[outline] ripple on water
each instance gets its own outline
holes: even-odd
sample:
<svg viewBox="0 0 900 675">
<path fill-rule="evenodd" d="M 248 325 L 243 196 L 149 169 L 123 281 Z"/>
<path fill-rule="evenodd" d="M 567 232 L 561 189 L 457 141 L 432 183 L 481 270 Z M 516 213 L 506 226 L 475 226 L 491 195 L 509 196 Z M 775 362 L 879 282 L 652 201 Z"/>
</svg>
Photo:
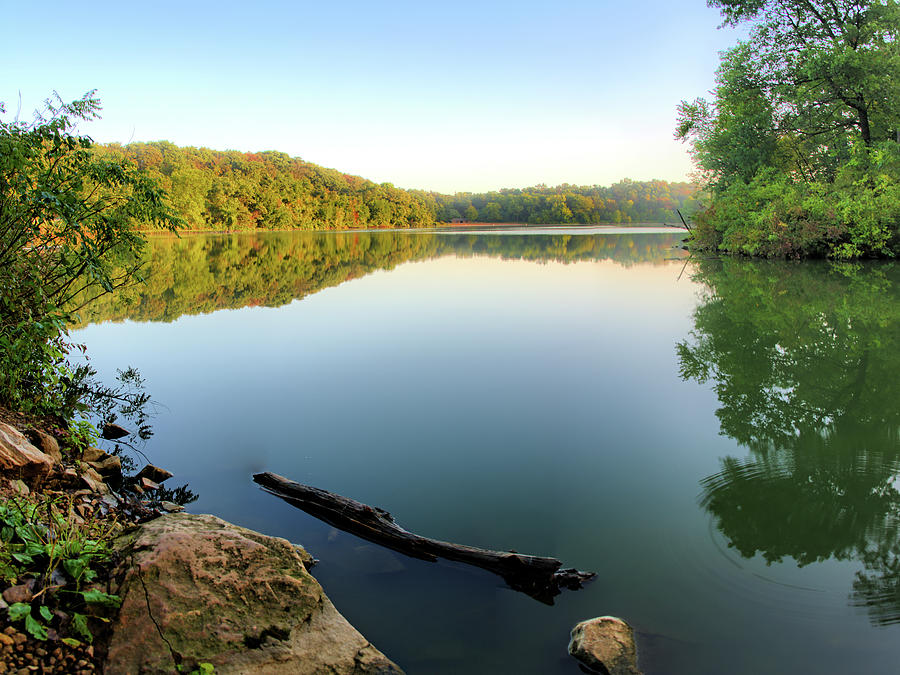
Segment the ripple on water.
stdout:
<svg viewBox="0 0 900 675">
<path fill-rule="evenodd" d="M 870 452 L 844 456 L 799 456 L 793 453 L 772 452 L 760 457 L 724 459 L 722 471 L 701 481 L 700 505 L 710 514 L 709 541 L 719 554 L 709 560 L 698 554 L 694 563 L 702 567 L 701 574 L 715 587 L 747 602 L 767 605 L 780 612 L 807 621 L 830 622 L 846 615 L 848 605 L 864 610 L 875 625 L 900 623 L 900 521 L 898 517 L 898 493 L 893 483 L 899 466 Z"/>
</svg>

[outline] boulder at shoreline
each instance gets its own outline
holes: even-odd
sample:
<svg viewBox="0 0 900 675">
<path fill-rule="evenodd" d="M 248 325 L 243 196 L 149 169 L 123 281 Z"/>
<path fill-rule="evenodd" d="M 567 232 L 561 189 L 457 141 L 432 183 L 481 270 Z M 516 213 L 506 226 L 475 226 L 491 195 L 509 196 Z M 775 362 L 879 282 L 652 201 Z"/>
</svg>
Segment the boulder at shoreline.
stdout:
<svg viewBox="0 0 900 675">
<path fill-rule="evenodd" d="M 0 423 L 0 471 L 7 473 L 19 473 L 26 476 L 46 475 L 54 467 L 54 459 L 37 448 L 18 430 L 8 424 Z"/>
<path fill-rule="evenodd" d="M 372 645 L 341 616 L 306 567 L 313 559 L 302 549 L 286 541 L 235 526 L 213 516 L 172 513 L 144 524 L 120 542 L 124 558 L 121 587 L 115 590 L 124 600 L 114 625 L 105 666 L 106 672 L 151 673 L 173 673 L 179 661 L 186 672 L 202 663 L 212 663 L 216 673 L 269 674 L 290 672 L 299 675 L 327 672 L 339 675 L 395 675 L 403 672 Z"/>
</svg>

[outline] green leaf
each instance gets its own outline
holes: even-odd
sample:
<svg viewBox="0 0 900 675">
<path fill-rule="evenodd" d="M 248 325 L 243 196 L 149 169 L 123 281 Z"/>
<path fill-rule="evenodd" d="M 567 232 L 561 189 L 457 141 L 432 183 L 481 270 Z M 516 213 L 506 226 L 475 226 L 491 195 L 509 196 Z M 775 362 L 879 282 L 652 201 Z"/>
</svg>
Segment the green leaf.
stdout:
<svg viewBox="0 0 900 675">
<path fill-rule="evenodd" d="M 45 627 L 38 621 L 32 617 L 30 613 L 25 617 L 25 630 L 35 638 L 42 641 L 47 639 L 47 632 Z"/>
<path fill-rule="evenodd" d="M 26 542 L 25 549 L 25 553 L 30 556 L 40 556 L 46 554 L 45 545 L 39 542 L 34 541 Z"/>
<path fill-rule="evenodd" d="M 42 605 L 39 609 L 39 612 L 43 618 L 47 621 L 51 621 L 53 616 L 51 612 L 47 606 Z"/>
<path fill-rule="evenodd" d="M 84 638 L 88 643 L 92 643 L 93 639 L 93 635 L 91 633 L 87 623 L 87 618 L 85 615 L 78 613 L 74 613 L 72 619 L 72 626 L 73 630 Z"/>
<path fill-rule="evenodd" d="M 83 645 L 82 642 L 74 638 L 62 638 L 61 641 L 67 645 L 71 647 L 79 647 Z"/>
<path fill-rule="evenodd" d="M 76 558 L 74 559 L 67 559 L 62 562 L 62 565 L 65 571 L 74 579 L 79 579 L 83 573 L 88 564 L 88 560 L 84 558 Z"/>
<path fill-rule="evenodd" d="M 8 610 L 8 616 L 10 621 L 17 621 L 30 614 L 30 605 L 19 602 L 10 606 Z"/>
<path fill-rule="evenodd" d="M 107 607 L 118 608 L 122 603 L 120 596 L 105 593 L 96 589 L 91 589 L 86 591 L 81 592 L 85 602 L 91 604 L 99 605 Z"/>
</svg>

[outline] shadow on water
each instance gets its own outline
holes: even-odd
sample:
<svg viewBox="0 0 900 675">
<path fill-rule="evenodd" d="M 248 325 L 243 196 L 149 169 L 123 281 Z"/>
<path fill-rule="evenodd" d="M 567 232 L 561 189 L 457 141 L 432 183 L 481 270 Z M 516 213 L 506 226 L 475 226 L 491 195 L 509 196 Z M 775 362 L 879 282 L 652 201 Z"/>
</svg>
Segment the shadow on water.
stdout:
<svg viewBox="0 0 900 675">
<path fill-rule="evenodd" d="M 874 625 L 900 623 L 900 349 L 900 266 L 893 263 L 845 266 L 809 262 L 801 264 L 726 260 L 697 262 L 695 276 L 709 291 L 694 313 L 694 328 L 689 339 L 677 345 L 681 377 L 711 383 L 721 406 L 716 412 L 722 433 L 750 449 L 749 458 L 724 457 L 721 472 L 703 479 L 700 501 L 732 548 L 748 559 L 758 553 L 769 563 L 791 558 L 800 566 L 832 559 L 861 563 L 852 587 L 851 604 L 866 608 Z"/>
</svg>

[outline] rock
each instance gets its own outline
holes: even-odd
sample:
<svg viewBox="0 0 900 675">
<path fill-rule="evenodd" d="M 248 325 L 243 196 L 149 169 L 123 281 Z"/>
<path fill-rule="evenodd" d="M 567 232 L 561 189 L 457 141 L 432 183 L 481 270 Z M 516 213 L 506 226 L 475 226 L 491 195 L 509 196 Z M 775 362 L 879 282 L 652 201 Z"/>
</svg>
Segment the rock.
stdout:
<svg viewBox="0 0 900 675">
<path fill-rule="evenodd" d="M 161 483 L 174 475 L 166 470 L 155 466 L 151 464 L 146 464 L 137 475 L 136 478 L 140 479 L 145 478 L 155 483 Z"/>
<path fill-rule="evenodd" d="M 120 457 L 116 455 L 109 455 L 97 461 L 87 462 L 91 467 L 101 475 L 107 484 L 116 489 L 121 486 L 123 480 Z"/>
<path fill-rule="evenodd" d="M 34 446 L 53 459 L 57 463 L 62 463 L 62 456 L 57 439 L 45 432 L 35 429 L 30 429 L 25 434 Z"/>
<path fill-rule="evenodd" d="M 83 451 L 81 460 L 88 463 L 92 462 L 101 461 L 110 455 L 101 449 L 94 447 L 88 447 Z"/>
<path fill-rule="evenodd" d="M 117 592 L 124 600 L 111 635 L 104 672 L 174 673 L 173 653 L 179 655 L 187 672 L 201 662 L 213 663 L 217 674 L 331 673 L 361 675 L 394 675 L 402 672 L 362 636 L 336 610 L 316 580 L 305 570 L 312 557 L 283 539 L 269 537 L 205 515 L 168 514 L 146 523 L 118 544 L 127 564 L 120 572 L 125 576 Z"/>
<path fill-rule="evenodd" d="M 19 603 L 30 603 L 34 595 L 32 589 L 28 584 L 21 584 L 19 585 L 13 586 L 3 591 L 2 596 L 5 601 L 10 604 Z"/>
<path fill-rule="evenodd" d="M 144 490 L 154 490 L 159 488 L 159 485 L 151 480 L 145 477 L 141 477 L 139 480 L 140 487 Z"/>
<path fill-rule="evenodd" d="M 105 424 L 101 432 L 101 438 L 108 440 L 116 440 L 131 435 L 131 432 L 116 424 Z"/>
<path fill-rule="evenodd" d="M 86 462 L 91 466 L 99 473 L 102 475 L 113 475 L 117 474 L 121 477 L 121 460 L 119 456 L 113 455 L 108 455 L 102 459 Z"/>
<path fill-rule="evenodd" d="M 14 491 L 23 496 L 30 494 L 30 490 L 26 484 L 20 479 L 9 481 L 9 485 Z"/>
<path fill-rule="evenodd" d="M 571 632 L 571 640 L 568 647 L 569 653 L 592 672 L 614 675 L 640 675 L 637 665 L 637 656 L 632 627 L 617 617 L 605 616 L 584 621 L 576 625 Z"/>
<path fill-rule="evenodd" d="M 4 423 L 0 423 L 0 471 L 17 472 L 30 476 L 45 475 L 51 470 L 54 464 L 54 460 L 30 443 L 24 435 L 16 429 Z"/>
<path fill-rule="evenodd" d="M 103 479 L 94 469 L 89 466 L 85 466 L 81 468 L 81 479 L 86 486 L 93 492 L 101 494 L 105 494 L 109 492 L 109 487 L 104 483 Z"/>
<path fill-rule="evenodd" d="M 184 506 L 178 504 L 170 501 L 160 501 L 160 507 L 165 511 L 173 513 L 184 511 Z"/>
</svg>

